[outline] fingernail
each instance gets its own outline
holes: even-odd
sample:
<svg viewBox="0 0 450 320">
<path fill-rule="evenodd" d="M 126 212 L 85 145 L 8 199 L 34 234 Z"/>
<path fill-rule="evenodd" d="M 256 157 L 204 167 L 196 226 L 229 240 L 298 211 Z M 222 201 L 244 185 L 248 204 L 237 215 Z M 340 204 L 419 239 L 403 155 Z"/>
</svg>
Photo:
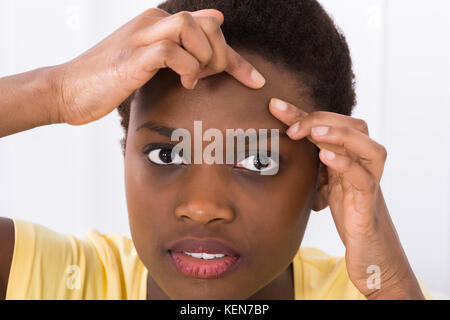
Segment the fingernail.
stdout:
<svg viewBox="0 0 450 320">
<path fill-rule="evenodd" d="M 281 111 L 286 111 L 288 109 L 288 105 L 283 101 L 279 99 L 275 98 L 272 98 L 272 100 L 271 104 L 276 108 Z"/>
<path fill-rule="evenodd" d="M 291 137 L 292 136 L 299 130 L 299 124 L 298 122 L 296 123 L 289 128 L 286 132 L 287 135 Z"/>
<path fill-rule="evenodd" d="M 322 151 L 324 154 L 326 158 L 326 159 L 330 160 L 334 160 L 335 158 L 335 153 L 331 151 L 323 149 L 322 150 Z"/>
<path fill-rule="evenodd" d="M 196 79 L 193 85 L 193 88 L 195 88 L 198 82 L 198 79 Z"/>
<path fill-rule="evenodd" d="M 253 82 L 259 86 L 263 86 L 265 83 L 265 78 L 255 69 L 253 69 L 251 73 L 251 77 L 253 81 Z"/>
<path fill-rule="evenodd" d="M 329 129 L 329 128 L 325 126 L 322 126 L 318 127 L 313 127 L 312 130 L 313 135 L 317 136 L 321 136 L 327 134 Z"/>
</svg>

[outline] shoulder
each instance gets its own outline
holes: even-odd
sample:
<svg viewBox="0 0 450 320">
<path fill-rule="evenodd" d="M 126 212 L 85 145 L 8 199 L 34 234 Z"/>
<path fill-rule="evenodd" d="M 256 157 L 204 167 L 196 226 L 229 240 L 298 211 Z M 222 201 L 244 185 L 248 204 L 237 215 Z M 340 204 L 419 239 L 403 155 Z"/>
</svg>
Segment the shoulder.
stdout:
<svg viewBox="0 0 450 320">
<path fill-rule="evenodd" d="M 9 275 L 11 263 L 14 247 L 14 225 L 12 220 L 8 218 L 0 217 L 0 300 L 4 300 L 6 296 L 6 291 Z"/>
<path fill-rule="evenodd" d="M 320 249 L 307 247 L 301 247 L 298 251 L 293 261 L 294 269 L 294 279 L 296 294 L 296 298 L 303 299 L 336 299 L 340 300 L 351 299 L 365 299 L 364 295 L 361 294 L 349 279 L 347 271 L 344 257 L 336 257 L 328 254 Z"/>
<path fill-rule="evenodd" d="M 129 272 L 138 271 L 142 269 L 134 254 L 132 241 L 125 236 L 104 234 L 94 229 L 89 230 L 83 239 L 72 235 L 58 232 L 36 223 L 18 219 L 14 219 L 16 234 L 15 247 L 7 293 L 7 299 L 127 299 L 128 290 L 135 290 L 134 285 L 129 285 L 130 277 L 134 284 L 139 283 L 134 275 L 130 276 Z M 142 271 L 138 274 L 143 275 Z"/>
<path fill-rule="evenodd" d="M 148 272 L 138 255 L 133 242 L 130 238 L 120 234 L 108 233 L 100 233 L 97 229 L 92 229 L 85 235 L 85 240 L 92 245 L 95 249 L 99 259 L 105 267 L 111 271 L 108 275 L 118 275 L 122 279 L 122 283 L 116 283 L 116 286 L 122 285 L 123 294 L 126 299 L 145 299 L 147 291 L 147 278 Z"/>
</svg>

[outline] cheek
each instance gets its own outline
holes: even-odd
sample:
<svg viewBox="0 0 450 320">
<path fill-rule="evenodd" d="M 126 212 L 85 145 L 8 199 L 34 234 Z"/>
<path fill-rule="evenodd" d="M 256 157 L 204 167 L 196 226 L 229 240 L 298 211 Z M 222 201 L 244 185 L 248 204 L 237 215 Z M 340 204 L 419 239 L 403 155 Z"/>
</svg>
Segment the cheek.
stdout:
<svg viewBox="0 0 450 320">
<path fill-rule="evenodd" d="M 269 185 L 260 184 L 259 186 L 255 184 L 254 189 L 246 188 L 247 199 L 241 199 L 240 202 L 245 207 L 241 211 L 245 212 L 246 208 L 253 213 L 250 221 L 245 224 L 252 227 L 248 234 L 255 234 L 258 238 L 257 245 L 263 251 L 268 249 L 282 259 L 289 259 L 295 255 L 302 240 L 310 214 L 311 208 L 311 201 L 314 191 L 314 172 L 302 169 L 291 168 L 288 173 L 284 174 L 279 180 L 275 180 Z"/>
<path fill-rule="evenodd" d="M 146 257 L 140 257 L 145 262 L 151 256 L 150 252 L 163 252 L 164 248 L 153 245 L 149 245 L 150 243 L 159 244 L 159 234 L 162 228 L 167 227 L 168 219 L 164 219 L 170 212 L 170 197 L 166 197 L 159 192 L 158 183 L 151 183 L 156 180 L 149 177 L 148 168 L 145 167 L 146 163 L 137 157 L 128 157 L 125 162 L 125 184 L 128 213 L 131 233 L 137 250 L 140 256 L 145 252 Z"/>
<path fill-rule="evenodd" d="M 266 250 L 270 247 L 272 252 L 277 252 L 284 257 L 294 255 L 297 251 L 302 239 L 308 221 L 310 209 L 308 208 L 309 194 L 301 192 L 301 188 L 297 188 L 298 192 L 287 191 L 275 193 L 272 197 L 266 197 L 258 200 L 257 208 L 254 208 L 255 212 L 255 217 L 252 224 L 254 226 L 250 233 L 258 236 L 258 242 L 262 248 Z"/>
</svg>

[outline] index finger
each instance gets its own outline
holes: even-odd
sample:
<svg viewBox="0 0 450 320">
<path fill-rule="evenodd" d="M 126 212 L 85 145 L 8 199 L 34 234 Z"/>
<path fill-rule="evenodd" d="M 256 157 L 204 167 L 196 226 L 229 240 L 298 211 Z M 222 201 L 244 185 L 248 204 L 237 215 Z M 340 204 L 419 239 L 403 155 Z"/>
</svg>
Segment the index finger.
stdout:
<svg viewBox="0 0 450 320">
<path fill-rule="evenodd" d="M 272 98 L 269 107 L 271 113 L 282 122 L 291 127 L 298 125 L 299 129 L 295 135 L 295 139 L 298 139 L 302 137 L 306 134 L 310 133 L 312 127 L 319 126 L 345 126 L 353 128 L 369 136 L 369 133 L 367 124 L 364 120 L 345 115 L 339 114 L 334 112 L 322 111 L 316 111 L 308 113 L 290 103 L 284 101 L 276 98 Z"/>
<path fill-rule="evenodd" d="M 362 120 L 354 118 L 344 115 L 331 112 L 321 111 L 316 111 L 308 113 L 292 104 L 277 98 L 272 98 L 269 105 L 270 112 L 279 120 L 289 126 L 287 133 L 292 140 L 299 140 L 305 137 L 311 142 L 315 144 L 320 148 L 324 148 L 331 151 L 341 154 L 346 154 L 345 149 L 339 146 L 324 142 L 320 142 L 310 136 L 312 127 L 319 126 L 345 126 L 353 128 L 367 135 L 368 137 L 368 128 L 366 123 Z"/>
<path fill-rule="evenodd" d="M 225 70 L 228 73 L 240 82 L 249 87 L 253 88 L 258 89 L 264 86 L 265 82 L 265 78 L 257 71 L 255 67 L 251 64 L 228 45 L 227 46 L 228 64 Z"/>
<path fill-rule="evenodd" d="M 228 61 L 227 68 L 224 70 L 237 80 L 247 86 L 253 88 L 258 89 L 264 86 L 266 81 L 259 71 L 251 64 L 227 44 L 227 53 Z M 190 13 L 194 16 L 210 15 L 215 17 L 219 19 L 221 26 L 224 21 L 224 17 L 223 13 L 218 10 L 214 9 L 203 9 Z M 209 71 L 199 73 L 199 79 L 203 78 L 212 74 Z"/>
</svg>

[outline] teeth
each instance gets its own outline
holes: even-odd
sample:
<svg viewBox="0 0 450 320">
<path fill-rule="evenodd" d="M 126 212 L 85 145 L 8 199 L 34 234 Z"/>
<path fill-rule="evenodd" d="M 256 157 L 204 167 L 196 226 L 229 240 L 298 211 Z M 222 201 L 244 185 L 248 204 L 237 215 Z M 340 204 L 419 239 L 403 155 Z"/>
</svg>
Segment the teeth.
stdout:
<svg viewBox="0 0 450 320">
<path fill-rule="evenodd" d="M 203 254 L 201 253 L 191 253 L 190 255 L 194 257 L 195 258 L 202 258 L 203 256 Z"/>
<path fill-rule="evenodd" d="M 195 258 L 203 259 L 207 260 L 214 259 L 222 258 L 226 255 L 222 254 L 217 254 L 199 253 L 192 253 L 184 251 L 184 254 L 191 256 Z"/>
</svg>

